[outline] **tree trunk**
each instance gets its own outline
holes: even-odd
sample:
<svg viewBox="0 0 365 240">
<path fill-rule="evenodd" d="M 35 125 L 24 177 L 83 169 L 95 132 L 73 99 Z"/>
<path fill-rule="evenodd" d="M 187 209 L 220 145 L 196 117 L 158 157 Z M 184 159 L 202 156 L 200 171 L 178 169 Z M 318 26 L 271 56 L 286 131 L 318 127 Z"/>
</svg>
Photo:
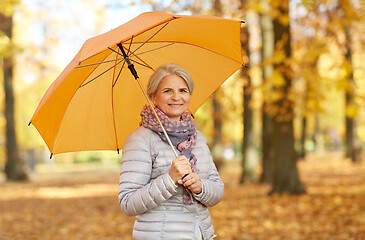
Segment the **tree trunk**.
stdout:
<svg viewBox="0 0 365 240">
<path fill-rule="evenodd" d="M 262 156 L 262 172 L 260 178 L 260 182 L 265 183 L 272 183 L 271 158 L 272 160 L 272 117 L 268 114 L 266 110 L 269 103 L 267 102 L 268 100 L 264 97 L 261 111 L 262 115 L 262 130 L 261 134 Z M 271 17 L 265 13 L 260 16 L 260 21 L 262 40 L 262 56 L 263 62 L 271 58 L 274 51 L 274 40 L 273 23 Z M 270 92 L 271 88 L 268 84 L 267 78 L 268 80 L 272 73 L 272 65 L 263 64 L 263 86 L 264 92 L 269 90 Z M 269 7 L 263 1 L 263 7 Z"/>
<path fill-rule="evenodd" d="M 24 162 L 21 158 L 19 154 L 17 145 L 15 128 L 14 107 L 13 80 L 13 58 L 12 54 L 11 54 L 3 59 L 4 77 L 5 106 L 5 112 L 4 112 L 6 123 L 6 151 L 7 161 L 5 167 L 5 171 L 7 179 L 12 181 L 25 180 L 28 178 L 25 169 Z M 11 41 L 12 37 L 12 26 L 13 16 L 5 16 L 0 13 L 1 30 Z"/>
<path fill-rule="evenodd" d="M 346 115 L 346 121 L 345 119 L 346 127 L 346 141 L 347 145 L 346 154 L 347 157 L 352 159 L 353 162 L 358 163 L 362 161 L 361 154 L 362 150 L 360 141 L 358 137 L 357 130 L 357 121 L 355 117 Z M 356 96 L 355 91 L 356 86 L 353 75 L 353 71 L 352 68 L 349 77 L 349 89 L 347 89 L 345 94 L 346 102 L 346 107 L 355 105 L 355 100 L 354 100 Z M 352 66 L 352 57 L 351 40 L 350 29 L 348 25 L 344 25 L 347 47 L 346 59 Z"/>
<path fill-rule="evenodd" d="M 307 117 L 305 116 L 303 116 L 302 119 L 302 127 L 301 132 L 300 149 L 300 158 L 304 158 L 306 154 L 305 144 L 306 138 L 307 121 Z"/>
<path fill-rule="evenodd" d="M 271 116 L 265 112 L 266 103 L 263 103 L 262 118 L 262 133 L 261 137 L 262 141 L 262 172 L 260 178 L 260 182 L 263 183 L 272 183 L 272 171 L 271 167 L 272 163 L 272 144 L 273 136 L 272 132 L 273 124 L 272 122 L 273 120 Z"/>
<path fill-rule="evenodd" d="M 360 141 L 357 135 L 357 122 L 355 118 L 350 117 L 346 117 L 346 139 L 347 145 L 346 156 L 352 160 L 352 162 L 356 163 L 360 163 L 362 161 L 361 154 L 362 150 Z M 346 94 L 346 99 L 348 99 L 348 94 Z"/>
<path fill-rule="evenodd" d="M 242 151 L 243 155 L 242 164 L 242 169 L 243 171 L 241 176 L 240 183 L 249 182 L 256 182 L 258 179 L 256 172 L 258 164 L 257 153 L 255 147 L 253 123 L 253 111 L 250 105 L 252 97 L 252 82 L 250 77 L 246 69 L 241 69 L 241 76 L 245 81 L 243 88 L 243 123 L 244 129 L 243 136 Z M 250 56 L 249 43 L 249 37 L 248 24 L 246 23 L 241 29 L 241 45 L 245 56 Z M 241 1 L 243 7 L 247 1 Z"/>
<path fill-rule="evenodd" d="M 214 127 L 213 136 L 213 146 L 217 146 L 221 144 L 222 140 L 221 134 L 222 128 L 221 108 L 221 106 L 217 98 L 217 94 L 213 94 L 212 96 L 213 114 L 213 129 Z"/>
<path fill-rule="evenodd" d="M 296 154 L 294 149 L 294 145 L 293 126 L 292 121 L 277 121 L 277 120 L 273 122 L 274 128 L 273 137 L 275 140 L 273 143 L 273 162 L 272 166 L 273 182 L 273 186 L 270 194 L 275 193 L 282 193 L 286 192 L 290 194 L 301 194 L 305 192 L 304 186 L 302 184 L 299 178 L 297 167 L 297 159 Z"/>
<path fill-rule="evenodd" d="M 258 163 L 257 155 L 255 147 L 254 135 L 253 126 L 253 112 L 250 104 L 252 97 L 252 86 L 250 77 L 247 75 L 247 71 L 244 69 L 242 69 L 241 72 L 243 76 L 247 79 L 247 81 L 243 88 L 244 92 L 243 97 L 244 98 L 243 103 L 244 107 L 243 118 L 244 127 L 243 142 L 243 163 L 242 161 L 243 170 L 240 182 L 242 183 L 247 182 L 256 182 L 258 177 L 257 176 L 256 171 Z"/>
<path fill-rule="evenodd" d="M 311 137 L 313 144 L 313 150 L 316 151 L 323 149 L 323 145 L 322 147 L 320 140 L 319 142 L 320 134 L 320 123 L 319 114 L 316 113 L 314 116 L 314 131 L 311 136 Z"/>
<path fill-rule="evenodd" d="M 212 147 L 213 145 L 212 153 L 217 169 L 219 169 L 223 164 L 223 159 L 222 136 L 221 138 L 222 130 L 222 114 L 220 102 L 219 102 L 217 97 L 219 89 L 212 95 L 213 115 L 213 140 Z M 215 0 L 213 6 L 213 15 L 217 16 L 221 16 L 222 14 L 222 8 L 220 0 Z"/>
<path fill-rule="evenodd" d="M 293 110 L 294 104 L 291 99 L 288 98 L 288 93 L 291 87 L 291 68 L 290 64 L 285 64 L 285 62 L 281 62 L 274 65 L 275 68 L 282 73 L 284 80 L 284 86 L 276 86 L 274 90 L 283 96 L 278 100 L 274 102 L 275 109 L 279 109 L 276 114 L 273 123 L 273 159 L 272 163 L 273 185 L 270 194 L 275 193 L 282 193 L 286 192 L 290 194 L 301 194 L 305 192 L 305 189 L 300 180 L 297 168 L 297 158 L 294 147 L 294 137 L 293 122 L 294 112 Z M 288 59 L 291 55 L 290 25 L 284 25 L 279 19 L 275 19 L 274 22 L 275 44 L 283 44 L 283 51 Z M 282 15 L 289 16 L 289 0 L 284 0 L 278 10 Z"/>
</svg>

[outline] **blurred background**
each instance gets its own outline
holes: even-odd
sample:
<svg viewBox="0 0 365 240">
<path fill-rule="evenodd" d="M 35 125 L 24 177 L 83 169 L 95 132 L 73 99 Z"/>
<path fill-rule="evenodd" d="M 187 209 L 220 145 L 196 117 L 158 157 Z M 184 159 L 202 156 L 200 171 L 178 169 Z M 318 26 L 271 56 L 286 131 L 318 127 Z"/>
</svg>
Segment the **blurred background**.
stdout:
<svg viewBox="0 0 365 240">
<path fill-rule="evenodd" d="M 0 5 L 0 101 L 0 191 L 0 200 L 6 201 L 5 193 L 17 200 L 18 195 L 10 190 L 21 185 L 10 185 L 17 181 L 38 182 L 49 173 L 59 177 L 56 182 L 64 181 L 60 173 L 79 173 L 75 179 L 77 183 L 80 175 L 90 171 L 106 180 L 109 171 L 117 175 L 120 157 L 116 152 L 83 152 L 57 155 L 52 158 L 41 137 L 33 126 L 26 126 L 45 91 L 71 60 L 87 39 L 110 30 L 147 11 L 158 11 L 181 14 L 213 15 L 243 20 L 241 35 L 244 61 L 248 67 L 238 71 L 200 108 L 195 117 L 196 126 L 206 137 L 216 164 L 222 174 L 228 173 L 225 183 L 233 187 L 246 186 L 245 192 L 270 196 L 278 194 L 313 194 L 310 171 L 317 171 L 347 169 L 347 173 L 338 174 L 356 176 L 357 189 L 350 199 L 365 193 L 364 165 L 365 115 L 365 1 L 360 0 L 131 0 L 62 0 L 1 0 Z M 272 239 L 258 237 L 259 230 L 248 235 L 231 235 L 242 231 L 238 229 L 221 230 L 220 234 L 228 239 Z M 350 222 L 365 226 L 364 209 L 359 207 L 353 211 L 363 214 Z M 364 228 L 351 228 L 351 233 L 340 239 L 352 239 L 357 234 L 365 232 Z M 280 238 L 285 239 L 300 239 L 303 233 L 299 232 L 297 238 Z M 217 209 L 216 222 L 222 217 Z M 252 230 L 248 224 L 239 227 Z M 101 195 L 106 192 L 93 189 Z M 51 192 L 51 196 L 57 196 L 57 191 Z M 269 224 L 261 231 L 273 226 Z M 321 183 L 321 177 L 315 184 Z"/>
</svg>

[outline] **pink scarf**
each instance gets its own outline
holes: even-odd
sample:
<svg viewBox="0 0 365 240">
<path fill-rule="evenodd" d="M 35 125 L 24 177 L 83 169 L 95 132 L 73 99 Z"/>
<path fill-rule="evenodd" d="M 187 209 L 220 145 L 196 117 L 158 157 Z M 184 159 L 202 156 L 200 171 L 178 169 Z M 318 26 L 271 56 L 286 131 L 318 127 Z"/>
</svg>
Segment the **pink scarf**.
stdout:
<svg viewBox="0 0 365 240">
<path fill-rule="evenodd" d="M 199 172 L 196 166 L 196 158 L 192 151 L 196 143 L 196 138 L 197 134 L 195 126 L 188 112 L 183 113 L 181 117 L 181 121 L 176 121 L 171 119 L 166 115 L 159 109 L 155 107 L 155 110 L 167 133 L 172 143 L 181 153 L 181 155 L 185 155 L 189 159 L 192 171 L 195 172 Z M 167 143 L 167 140 L 150 106 L 149 105 L 145 105 L 142 110 L 141 114 L 141 121 L 140 125 L 153 131 L 157 133 L 163 141 Z M 183 202 L 186 204 L 193 204 L 193 199 L 191 191 L 188 189 L 184 188 L 183 197 Z"/>
</svg>

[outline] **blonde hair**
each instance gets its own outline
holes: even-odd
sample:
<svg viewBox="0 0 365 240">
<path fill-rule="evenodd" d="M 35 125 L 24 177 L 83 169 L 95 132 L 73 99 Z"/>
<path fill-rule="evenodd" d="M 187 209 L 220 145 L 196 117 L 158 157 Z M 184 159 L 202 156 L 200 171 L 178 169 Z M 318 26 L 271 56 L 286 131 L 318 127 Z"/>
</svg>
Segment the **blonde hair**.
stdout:
<svg viewBox="0 0 365 240">
<path fill-rule="evenodd" d="M 173 63 L 168 63 L 157 68 L 156 70 L 151 76 L 148 82 L 147 89 L 147 93 L 150 99 L 152 95 L 156 93 L 161 82 L 164 78 L 168 76 L 175 75 L 180 77 L 186 82 L 190 95 L 191 95 L 194 89 L 194 83 L 191 76 L 190 75 L 185 69 Z"/>
</svg>

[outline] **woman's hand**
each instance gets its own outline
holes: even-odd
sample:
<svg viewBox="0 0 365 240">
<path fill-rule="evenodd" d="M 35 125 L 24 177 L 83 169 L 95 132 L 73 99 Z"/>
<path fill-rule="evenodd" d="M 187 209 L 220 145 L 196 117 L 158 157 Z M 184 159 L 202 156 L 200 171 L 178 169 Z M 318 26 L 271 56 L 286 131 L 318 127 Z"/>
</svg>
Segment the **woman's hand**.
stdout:
<svg viewBox="0 0 365 240">
<path fill-rule="evenodd" d="M 183 155 L 176 158 L 172 161 L 171 170 L 170 168 L 169 174 L 171 178 L 174 182 L 175 184 L 179 183 L 180 184 L 178 181 L 182 179 L 185 175 L 187 175 L 192 172 L 189 160 Z"/>
<path fill-rule="evenodd" d="M 178 182 L 177 183 L 182 185 L 190 190 L 192 193 L 199 194 L 202 192 L 202 184 L 199 177 L 197 173 L 194 173 L 192 172 L 190 173 L 182 179 L 178 180 Z"/>
</svg>

